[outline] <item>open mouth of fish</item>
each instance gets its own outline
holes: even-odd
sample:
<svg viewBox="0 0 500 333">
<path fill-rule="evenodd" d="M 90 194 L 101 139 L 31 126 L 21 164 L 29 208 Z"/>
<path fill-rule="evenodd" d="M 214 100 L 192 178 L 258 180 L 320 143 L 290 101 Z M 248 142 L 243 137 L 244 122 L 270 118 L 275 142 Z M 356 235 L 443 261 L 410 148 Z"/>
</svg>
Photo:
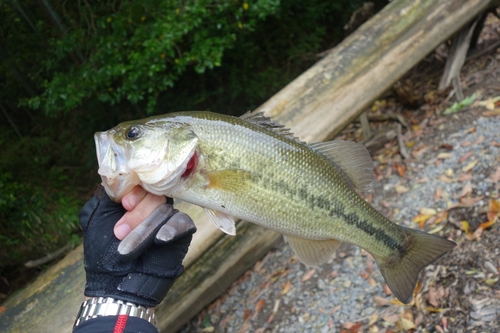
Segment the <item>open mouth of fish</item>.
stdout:
<svg viewBox="0 0 500 333">
<path fill-rule="evenodd" d="M 99 168 L 98 173 L 102 179 L 102 184 L 112 200 L 116 202 L 120 202 L 123 196 L 131 191 L 133 187 L 140 183 L 137 173 L 131 170 L 127 166 L 127 157 L 122 147 L 114 143 L 114 141 L 111 137 L 112 133 L 108 132 L 97 132 L 94 137 Z"/>
</svg>

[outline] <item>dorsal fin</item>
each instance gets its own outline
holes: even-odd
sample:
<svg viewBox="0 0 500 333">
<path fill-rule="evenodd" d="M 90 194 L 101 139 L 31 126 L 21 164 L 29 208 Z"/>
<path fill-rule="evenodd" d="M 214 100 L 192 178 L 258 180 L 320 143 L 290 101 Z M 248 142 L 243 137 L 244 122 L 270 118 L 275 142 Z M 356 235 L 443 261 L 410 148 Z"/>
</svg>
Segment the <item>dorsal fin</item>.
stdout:
<svg viewBox="0 0 500 333">
<path fill-rule="evenodd" d="M 301 143 L 305 143 L 301 141 L 290 132 L 290 129 L 284 127 L 285 126 L 271 120 L 271 118 L 264 115 L 264 112 L 259 112 L 253 113 L 249 111 L 241 116 L 240 119 L 244 120 L 251 123 L 272 131 L 280 135 L 296 141 Z"/>
<path fill-rule="evenodd" d="M 350 141 L 334 140 L 332 141 L 316 143 L 308 145 L 311 148 L 327 157 L 337 165 L 344 174 L 354 189 L 360 192 L 366 192 L 371 190 L 375 178 L 373 170 L 373 165 L 371 157 L 365 146 L 361 144 Z"/>
</svg>

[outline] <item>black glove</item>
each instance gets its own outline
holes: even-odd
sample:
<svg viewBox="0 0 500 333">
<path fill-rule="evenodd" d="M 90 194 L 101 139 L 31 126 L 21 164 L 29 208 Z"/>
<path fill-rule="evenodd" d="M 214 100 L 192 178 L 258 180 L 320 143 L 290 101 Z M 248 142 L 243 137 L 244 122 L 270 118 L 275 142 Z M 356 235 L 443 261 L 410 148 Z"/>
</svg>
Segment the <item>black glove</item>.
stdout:
<svg viewBox="0 0 500 333">
<path fill-rule="evenodd" d="M 87 281 L 85 288 L 85 295 L 91 297 L 111 297 L 148 307 L 157 306 L 162 300 L 176 279 L 183 271 L 182 261 L 186 254 L 194 233 L 196 229 L 191 219 L 185 214 L 177 212 L 170 204 L 164 204 L 159 207 L 123 240 L 121 246 L 119 241 L 114 235 L 113 229 L 116 223 L 126 212 L 122 205 L 113 202 L 101 186 L 93 198 L 85 204 L 80 213 L 80 223 L 84 232 L 84 263 Z"/>
</svg>

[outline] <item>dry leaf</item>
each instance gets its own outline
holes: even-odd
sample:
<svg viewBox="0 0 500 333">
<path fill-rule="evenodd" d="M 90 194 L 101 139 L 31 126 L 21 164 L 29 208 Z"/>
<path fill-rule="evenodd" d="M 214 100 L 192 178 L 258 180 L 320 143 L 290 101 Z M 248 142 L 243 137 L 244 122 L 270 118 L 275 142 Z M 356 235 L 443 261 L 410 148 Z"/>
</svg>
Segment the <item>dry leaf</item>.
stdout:
<svg viewBox="0 0 500 333">
<path fill-rule="evenodd" d="M 407 330 L 415 329 L 416 327 L 413 321 L 411 321 L 405 318 L 401 318 L 401 325 L 404 331 L 409 331 Z"/>
<path fill-rule="evenodd" d="M 469 207 L 474 205 L 476 203 L 484 198 L 484 196 L 481 196 L 477 197 L 463 197 L 459 200 L 462 205 L 465 206 Z"/>
<path fill-rule="evenodd" d="M 421 184 L 419 183 L 424 183 L 430 180 L 429 179 L 428 177 L 424 177 L 424 178 L 419 179 L 414 183 Z"/>
<path fill-rule="evenodd" d="M 376 305 L 381 306 L 388 306 L 390 303 L 391 302 L 387 299 L 383 297 L 379 296 L 374 296 L 374 301 Z"/>
<path fill-rule="evenodd" d="M 431 208 L 421 208 L 419 212 L 421 213 L 419 214 L 428 215 L 433 215 L 437 214 L 437 211 L 435 209 Z"/>
<path fill-rule="evenodd" d="M 466 220 L 460 222 L 461 226 L 461 228 L 465 233 L 469 233 L 470 228 L 469 225 L 468 221 L 464 221 Z"/>
<path fill-rule="evenodd" d="M 442 153 L 438 154 L 437 158 L 440 159 L 446 159 L 451 157 L 454 155 L 451 153 Z"/>
<path fill-rule="evenodd" d="M 500 166 L 498 166 L 496 170 L 490 177 L 494 183 L 496 183 L 500 181 Z"/>
<path fill-rule="evenodd" d="M 402 177 L 404 177 L 406 172 L 406 166 L 404 164 L 400 163 L 394 163 L 394 167 L 399 175 Z"/>
<path fill-rule="evenodd" d="M 312 277 L 316 270 L 314 267 L 313 269 L 306 273 L 302 278 L 302 282 L 304 282 L 308 280 Z"/>
<path fill-rule="evenodd" d="M 457 162 L 462 163 L 466 160 L 471 156 L 472 156 L 474 152 L 472 151 L 470 151 L 466 153 L 459 159 L 459 161 Z"/>
<path fill-rule="evenodd" d="M 462 171 L 467 172 L 473 168 L 475 167 L 475 166 L 478 162 L 478 160 L 474 160 L 472 161 L 464 167 L 463 166 Z"/>
<path fill-rule="evenodd" d="M 452 183 L 456 181 L 454 180 L 449 178 L 445 175 L 441 175 L 440 177 L 439 175 L 439 180 L 440 180 L 447 183 Z"/>
<path fill-rule="evenodd" d="M 472 174 L 470 173 L 464 173 L 462 174 L 455 180 L 460 181 L 465 181 L 472 180 Z"/>
<path fill-rule="evenodd" d="M 419 227 L 422 229 L 429 218 L 433 216 L 434 215 L 419 214 L 418 215 L 414 217 L 412 221 L 419 224 Z"/>
<path fill-rule="evenodd" d="M 374 313 L 375 314 L 372 314 L 369 318 L 368 326 L 370 326 L 374 324 L 378 319 L 378 314 Z"/>
<path fill-rule="evenodd" d="M 481 229 L 485 230 L 490 227 L 495 223 L 496 223 L 496 219 L 486 222 L 480 224 L 478 228 L 483 228 Z"/>
<path fill-rule="evenodd" d="M 215 332 L 215 327 L 213 326 L 209 326 L 204 328 L 200 331 L 203 333 L 210 333 Z"/>
<path fill-rule="evenodd" d="M 399 321 L 401 317 L 400 314 L 396 314 L 398 313 L 386 316 L 383 317 L 383 320 L 390 323 L 395 323 Z"/>
<path fill-rule="evenodd" d="M 289 279 L 285 284 L 285 285 L 282 291 L 282 295 L 285 295 L 290 290 L 292 285 Z"/>
<path fill-rule="evenodd" d="M 472 192 L 472 186 L 470 184 L 466 184 L 468 185 L 465 185 L 462 189 L 461 193 L 459 197 L 464 197 L 471 194 Z"/>
<path fill-rule="evenodd" d="M 402 185 L 397 185 L 395 188 L 397 193 L 401 194 L 404 193 L 408 192 L 409 190 L 408 188 Z"/>
<path fill-rule="evenodd" d="M 430 287 L 429 290 L 427 297 L 428 302 L 436 308 L 439 306 L 439 302 L 437 300 L 438 295 L 437 291 L 435 287 Z"/>
<path fill-rule="evenodd" d="M 440 199 L 443 192 L 444 191 L 440 188 L 436 188 L 436 190 L 434 196 L 434 200 L 437 201 Z"/>
<path fill-rule="evenodd" d="M 255 307 L 256 314 L 260 312 L 264 306 L 265 305 L 265 301 L 266 300 L 262 299 L 258 301 Z"/>
</svg>

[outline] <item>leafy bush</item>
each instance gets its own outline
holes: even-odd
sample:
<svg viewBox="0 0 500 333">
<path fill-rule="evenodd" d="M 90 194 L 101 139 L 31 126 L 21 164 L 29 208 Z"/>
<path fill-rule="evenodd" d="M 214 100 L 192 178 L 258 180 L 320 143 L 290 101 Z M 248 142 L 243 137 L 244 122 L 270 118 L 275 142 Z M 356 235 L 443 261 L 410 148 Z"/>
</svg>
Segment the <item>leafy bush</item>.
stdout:
<svg viewBox="0 0 500 333">
<path fill-rule="evenodd" d="M 52 252 L 57 248 L 71 241 L 73 235 L 78 228 L 78 212 L 81 201 L 73 197 L 69 197 L 60 192 L 48 194 L 46 189 L 35 187 L 31 184 L 16 182 L 10 173 L 1 173 L 0 178 L 0 258 L 1 266 L 24 264 L 27 259 L 35 259 L 44 254 Z"/>
</svg>

